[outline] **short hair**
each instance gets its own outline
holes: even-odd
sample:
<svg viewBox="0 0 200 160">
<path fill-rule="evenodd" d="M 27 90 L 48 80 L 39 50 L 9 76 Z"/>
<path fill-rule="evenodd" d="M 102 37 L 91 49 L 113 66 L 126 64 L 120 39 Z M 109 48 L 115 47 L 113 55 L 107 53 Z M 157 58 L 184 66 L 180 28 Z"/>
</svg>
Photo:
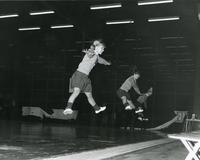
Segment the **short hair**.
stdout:
<svg viewBox="0 0 200 160">
<path fill-rule="evenodd" d="M 97 45 L 102 45 L 105 49 L 106 46 L 102 39 L 97 39 L 93 41 L 92 44 L 95 48 Z"/>
<path fill-rule="evenodd" d="M 140 73 L 136 65 L 132 65 L 130 68 L 131 74 L 139 74 L 140 76 Z"/>
<path fill-rule="evenodd" d="M 133 73 L 134 74 L 139 74 L 140 76 L 140 72 L 138 70 Z"/>
</svg>

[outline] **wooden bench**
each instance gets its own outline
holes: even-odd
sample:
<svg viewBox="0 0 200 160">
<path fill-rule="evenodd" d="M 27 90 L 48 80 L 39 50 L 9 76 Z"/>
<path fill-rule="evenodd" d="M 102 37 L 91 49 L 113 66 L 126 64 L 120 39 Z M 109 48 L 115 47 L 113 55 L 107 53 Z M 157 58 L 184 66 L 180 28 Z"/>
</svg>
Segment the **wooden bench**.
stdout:
<svg viewBox="0 0 200 160">
<path fill-rule="evenodd" d="M 175 134 L 169 134 L 168 137 L 171 138 L 181 140 L 181 141 L 189 152 L 189 153 L 185 159 L 186 160 L 200 160 L 200 131 L 196 131 L 196 132 L 185 133 Z"/>
</svg>

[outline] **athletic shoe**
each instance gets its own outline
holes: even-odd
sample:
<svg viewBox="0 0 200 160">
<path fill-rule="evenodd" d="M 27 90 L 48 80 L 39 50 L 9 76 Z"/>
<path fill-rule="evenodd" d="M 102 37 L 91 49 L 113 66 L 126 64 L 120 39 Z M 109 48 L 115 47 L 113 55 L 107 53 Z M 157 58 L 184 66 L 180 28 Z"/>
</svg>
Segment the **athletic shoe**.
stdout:
<svg viewBox="0 0 200 160">
<path fill-rule="evenodd" d="M 147 118 L 141 117 L 136 118 L 141 121 L 149 121 L 149 119 Z"/>
<path fill-rule="evenodd" d="M 73 113 L 73 110 L 70 108 L 66 108 L 63 112 L 64 115 L 71 114 Z"/>
<path fill-rule="evenodd" d="M 141 121 L 143 121 L 143 118 L 141 117 L 136 118 Z"/>
<path fill-rule="evenodd" d="M 97 114 L 105 110 L 106 108 L 106 106 L 103 106 L 102 108 L 101 106 L 99 110 L 95 110 L 96 115 Z"/>
<path fill-rule="evenodd" d="M 135 111 L 136 114 L 139 113 L 143 112 L 144 110 L 141 108 L 140 108 L 136 110 Z"/>
<path fill-rule="evenodd" d="M 129 105 L 125 107 L 125 110 L 132 110 L 132 107 Z"/>
</svg>

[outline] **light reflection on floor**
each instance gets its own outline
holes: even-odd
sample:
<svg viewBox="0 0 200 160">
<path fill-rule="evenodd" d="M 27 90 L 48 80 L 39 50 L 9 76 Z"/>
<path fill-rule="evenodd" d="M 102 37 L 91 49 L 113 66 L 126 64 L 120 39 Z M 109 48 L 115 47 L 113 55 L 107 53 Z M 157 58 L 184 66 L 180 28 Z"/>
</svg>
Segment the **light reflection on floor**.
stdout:
<svg viewBox="0 0 200 160">
<path fill-rule="evenodd" d="M 66 124 L 53 123 L 53 124 L 48 123 L 34 122 L 20 122 L 4 121 L 0 121 L 0 160 L 26 160 L 39 157 L 49 157 L 61 154 L 72 153 L 91 150 L 96 149 L 101 149 L 107 147 L 118 146 L 124 144 L 134 143 L 141 142 L 149 140 L 159 139 L 163 137 L 158 135 L 157 134 L 145 131 L 126 131 L 117 129 L 109 128 L 92 127 L 78 126 L 70 126 Z"/>
</svg>

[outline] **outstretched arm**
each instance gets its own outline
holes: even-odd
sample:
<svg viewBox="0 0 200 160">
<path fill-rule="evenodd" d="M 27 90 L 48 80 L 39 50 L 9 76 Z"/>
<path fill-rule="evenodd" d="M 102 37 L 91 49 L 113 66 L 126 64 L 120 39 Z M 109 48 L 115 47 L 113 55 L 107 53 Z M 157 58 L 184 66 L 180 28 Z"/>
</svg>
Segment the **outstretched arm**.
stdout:
<svg viewBox="0 0 200 160">
<path fill-rule="evenodd" d="M 107 65 L 111 65 L 111 62 L 106 61 L 106 60 L 101 57 L 98 57 L 98 63 L 101 64 Z"/>
</svg>

